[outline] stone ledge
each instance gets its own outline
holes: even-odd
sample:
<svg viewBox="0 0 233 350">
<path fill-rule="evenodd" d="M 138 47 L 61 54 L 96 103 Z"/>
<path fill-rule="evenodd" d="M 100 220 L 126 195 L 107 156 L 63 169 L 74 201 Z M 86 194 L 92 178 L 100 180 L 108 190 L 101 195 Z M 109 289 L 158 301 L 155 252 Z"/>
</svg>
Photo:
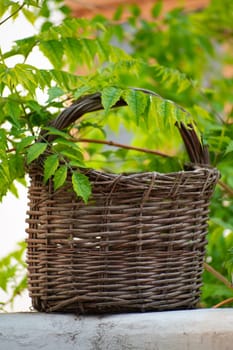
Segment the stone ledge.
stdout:
<svg viewBox="0 0 233 350">
<path fill-rule="evenodd" d="M 0 314 L 0 349 L 19 350 L 24 349 L 35 350 L 33 349 L 54 350 L 69 350 L 73 349 L 84 350 L 144 350 L 220 350 L 229 350 L 233 349 L 233 309 L 199 309 L 188 311 L 175 311 L 163 312 L 123 314 L 117 315 L 79 317 L 79 316 L 59 314 L 27 313 L 18 313 Z"/>
</svg>

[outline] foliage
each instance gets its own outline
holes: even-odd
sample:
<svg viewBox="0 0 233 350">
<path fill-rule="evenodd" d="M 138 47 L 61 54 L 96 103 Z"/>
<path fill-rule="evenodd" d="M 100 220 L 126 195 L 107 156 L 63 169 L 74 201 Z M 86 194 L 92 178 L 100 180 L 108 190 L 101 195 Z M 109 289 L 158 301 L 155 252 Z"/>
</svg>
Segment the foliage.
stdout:
<svg viewBox="0 0 233 350">
<path fill-rule="evenodd" d="M 106 112 L 122 97 L 124 97 L 133 113 L 130 118 L 130 122 L 140 127 L 147 121 L 150 110 L 154 109 L 164 126 L 173 125 L 176 120 L 186 122 L 190 119 L 188 113 L 184 113 L 176 104 L 159 96 L 152 101 L 148 96 L 143 95 L 140 91 L 130 90 L 123 80 L 127 73 L 128 80 L 133 80 L 134 75 L 143 74 L 147 66 L 143 61 L 134 59 L 122 50 L 110 44 L 110 39 L 103 34 L 108 30 L 98 18 L 91 21 L 66 17 L 61 23 L 56 26 L 47 21 L 43 23 L 38 34 L 16 41 L 12 49 L 8 52 L 1 52 L 0 74 L 1 82 L 0 90 L 2 95 L 0 103 L 3 113 L 1 117 L 1 149 L 4 150 L 1 155 L 0 171 L 3 179 L 0 186 L 0 199 L 4 196 L 8 189 L 17 194 L 15 180 L 22 181 L 26 172 L 25 161 L 28 165 L 48 149 L 44 139 L 41 143 L 35 143 L 40 128 L 47 125 L 63 107 L 63 103 L 68 95 L 75 99 L 85 92 L 102 91 L 103 106 Z M 51 150 L 57 154 L 45 161 L 45 181 L 59 170 L 59 160 L 63 160 L 67 168 L 71 169 L 69 161 L 76 159 L 83 168 L 89 165 L 83 161 L 83 157 L 78 145 L 69 141 L 64 134 L 60 134 Z M 52 69 L 40 69 L 27 63 L 30 54 L 35 47 L 41 50 L 51 63 Z M 187 85 L 187 79 L 178 72 L 172 74 L 161 67 L 151 66 L 151 72 L 162 76 L 161 80 L 167 77 Z M 74 175 L 74 189 L 86 202 L 90 193 L 88 181 L 84 187 L 82 177 Z M 17 63 L 12 67 L 7 64 L 8 59 L 17 56 L 22 57 L 24 63 Z M 83 70 L 85 65 L 90 72 L 87 76 L 74 74 L 80 66 Z M 40 103 L 38 97 L 38 91 L 43 91 L 48 97 L 46 102 Z M 44 1 L 38 15 L 47 13 L 43 7 L 48 3 Z M 98 125 L 103 128 L 108 119 L 102 118 Z M 55 188 L 61 186 L 63 182 L 55 182 Z M 29 15 L 31 13 L 27 8 L 27 18 L 33 21 Z M 79 186 L 83 187 L 82 191 L 78 190 Z M 51 134 L 56 131 L 48 130 Z M 35 6 L 34 1 L 30 5 Z M 68 160 L 64 161 L 65 156 Z"/>
<path fill-rule="evenodd" d="M 78 167 L 88 167 L 102 168 L 113 171 L 134 171 L 153 170 L 166 172 L 179 170 L 187 158 L 174 125 L 176 121 L 187 123 L 194 121 L 209 146 L 212 163 L 220 169 L 223 178 L 212 200 L 208 253 L 208 258 L 213 266 L 225 276 L 231 275 L 232 259 L 228 252 L 232 247 L 233 224 L 232 219 L 232 153 L 233 149 L 232 97 L 230 92 L 233 82 L 224 72 L 224 67 L 232 62 L 233 58 L 229 48 L 233 32 L 232 1 L 224 0 L 220 3 L 214 0 L 205 10 L 190 13 L 179 7 L 164 14 L 162 1 L 156 1 L 151 11 L 151 21 L 141 18 L 139 7 L 134 6 L 118 9 L 111 21 L 99 15 L 90 20 L 72 18 L 62 0 L 51 1 L 27 0 L 20 2 L 5 0 L 0 5 L 1 26 L 10 16 L 16 18 L 21 11 L 28 20 L 39 28 L 37 33 L 15 42 L 12 48 L 7 52 L 0 51 L 0 103 L 2 112 L 0 118 L 0 176 L 0 200 L 9 190 L 17 195 L 17 181 L 25 183 L 26 168 L 49 148 L 52 152 L 44 161 L 44 182 L 52 178 L 56 190 L 64 184 L 68 169 L 73 170 L 72 181 L 75 192 L 87 203 L 91 191 L 90 184 L 85 176 L 79 172 Z M 101 91 L 104 111 L 86 116 L 66 130 L 60 131 L 46 127 L 70 101 L 74 101 L 84 94 Z M 133 150 L 119 149 L 115 151 L 103 144 L 74 142 L 75 137 L 101 141 L 119 137 L 120 133 L 126 133 L 132 145 L 162 151 L 174 157 L 160 159 L 148 153 L 140 155 Z M 216 281 L 215 277 L 205 272 L 202 303 L 206 306 L 210 306 L 233 293 Z M 51 69 L 42 69 L 29 64 L 31 52 L 36 49 L 40 50 L 51 64 Z M 49 145 L 45 139 L 36 142 L 41 129 L 47 129 L 47 134 L 56 135 L 56 141 Z M 122 97 L 130 106 L 116 111 L 110 109 Z M 153 99 L 139 91 L 129 87 L 133 86 L 156 91 L 156 95 Z M 54 26 L 52 15 L 54 9 L 62 14 L 63 20 Z M 127 9 L 131 15 L 122 25 L 121 17 Z M 17 62 L 13 67 L 8 63 L 11 58 L 16 58 Z M 41 91 L 45 98 L 40 102 Z M 73 165 L 78 166 L 75 171 Z"/>
<path fill-rule="evenodd" d="M 25 270 L 26 266 L 24 256 L 26 245 L 24 242 L 18 244 L 18 248 L 4 257 L 0 261 L 0 287 L 6 300 L 4 302 L 0 302 L 0 311 L 5 311 L 5 307 L 8 305 L 12 305 L 16 296 L 20 295 L 25 289 L 27 285 L 27 279 L 25 274 Z"/>
</svg>

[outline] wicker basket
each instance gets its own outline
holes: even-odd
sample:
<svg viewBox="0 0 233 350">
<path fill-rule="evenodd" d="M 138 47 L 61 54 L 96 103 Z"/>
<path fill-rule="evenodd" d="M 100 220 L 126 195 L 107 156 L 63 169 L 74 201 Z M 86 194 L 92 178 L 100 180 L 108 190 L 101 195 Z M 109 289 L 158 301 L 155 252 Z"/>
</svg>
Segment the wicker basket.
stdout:
<svg viewBox="0 0 233 350">
<path fill-rule="evenodd" d="M 29 291 L 34 309 L 49 312 L 72 312 L 84 314 L 181 309 L 194 308 L 199 299 L 206 240 L 209 201 L 219 176 L 218 171 L 205 164 L 208 154 L 198 141 L 194 131 L 180 126 L 180 131 L 192 162 L 200 163 L 189 170 L 166 174 L 154 172 L 118 175 L 91 170 L 84 171 L 92 183 L 93 193 L 87 206 L 73 193 L 70 173 L 64 187 L 56 192 L 53 191 L 52 181 L 43 185 L 43 170 L 39 163 L 34 163 L 30 170 L 31 184 L 29 188 L 28 248 L 27 255 Z M 100 94 L 93 94 L 80 99 L 73 105 L 65 110 L 51 125 L 62 129 L 86 112 L 102 109 Z M 124 105 L 125 101 L 120 100 L 117 105 Z"/>
</svg>

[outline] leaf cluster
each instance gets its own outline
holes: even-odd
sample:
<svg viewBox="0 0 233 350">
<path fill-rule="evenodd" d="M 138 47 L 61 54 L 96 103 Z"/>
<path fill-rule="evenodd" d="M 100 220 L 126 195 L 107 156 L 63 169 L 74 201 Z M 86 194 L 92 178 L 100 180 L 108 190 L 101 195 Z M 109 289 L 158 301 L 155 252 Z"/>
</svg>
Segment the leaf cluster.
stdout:
<svg viewBox="0 0 233 350">
<path fill-rule="evenodd" d="M 46 183 L 52 176 L 56 190 L 64 184 L 67 172 L 75 164 L 80 167 L 85 167 L 89 164 L 83 160 L 83 151 L 77 143 L 70 141 L 64 133 L 59 135 L 59 131 L 49 130 L 48 132 L 56 136 L 56 145 L 49 146 L 48 142 L 36 142 L 41 129 L 46 129 L 49 124 L 61 111 L 66 103 L 74 101 L 84 94 L 98 91 L 102 92 L 102 104 L 106 112 L 99 122 L 95 123 L 105 130 L 110 119 L 107 116 L 116 102 L 123 98 L 129 106 L 130 114 L 123 123 L 130 124 L 130 128 L 145 129 L 159 124 L 165 128 L 172 128 L 177 120 L 186 123 L 190 122 L 190 114 L 174 102 L 157 94 L 154 99 L 138 90 L 128 88 L 130 81 L 133 85 L 136 76 L 145 76 L 149 71 L 151 77 L 155 76 L 163 84 L 171 85 L 175 82 L 180 85 L 179 92 L 191 85 L 186 76 L 178 71 L 158 65 L 149 65 L 140 59 L 134 58 L 121 49 L 111 44 L 111 35 L 107 37 L 108 23 L 95 17 L 92 21 L 67 17 L 59 24 L 54 26 L 48 21 L 44 22 L 39 32 L 32 36 L 16 41 L 10 51 L 1 52 L 0 69 L 0 85 L 1 97 L 0 102 L 3 113 L 0 118 L 1 150 L 0 170 L 3 180 L 0 186 L 0 200 L 9 190 L 18 195 L 14 180 L 22 182 L 27 171 L 27 165 L 39 158 L 48 148 L 54 153 L 45 160 L 45 170 L 44 179 Z M 73 177 L 74 191 L 87 202 L 90 193 L 90 186 L 80 173 L 74 172 Z M 30 54 L 36 48 L 41 51 L 47 58 L 51 65 L 51 69 L 42 69 L 29 64 Z M 42 6 L 33 2 L 21 4 L 26 6 L 38 6 L 38 16 L 45 15 L 45 3 L 49 9 L 48 2 L 43 2 Z M 22 63 L 16 63 L 13 67 L 8 64 L 9 59 L 22 57 Z M 76 75 L 77 70 L 84 70 L 88 68 L 88 75 Z M 47 95 L 47 100 L 40 103 L 39 94 Z M 90 128 L 84 128 L 82 123 L 82 134 L 91 132 Z M 106 162 L 108 160 L 107 153 L 105 153 Z"/>
<path fill-rule="evenodd" d="M 27 285 L 27 279 L 25 275 L 25 268 L 26 266 L 24 257 L 26 245 L 24 242 L 18 243 L 18 248 L 14 251 L 10 253 L 6 256 L 0 259 L 0 287 L 4 294 L 7 298 L 5 301 L 0 303 L 0 311 L 4 312 L 6 307 L 13 304 L 15 297 L 19 295 L 23 292 Z"/>
</svg>

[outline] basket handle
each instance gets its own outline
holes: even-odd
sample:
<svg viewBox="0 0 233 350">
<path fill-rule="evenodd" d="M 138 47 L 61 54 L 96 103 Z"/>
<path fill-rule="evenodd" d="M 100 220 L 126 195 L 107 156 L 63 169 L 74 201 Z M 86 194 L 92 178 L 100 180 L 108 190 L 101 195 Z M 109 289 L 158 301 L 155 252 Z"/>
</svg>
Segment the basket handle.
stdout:
<svg viewBox="0 0 233 350">
<path fill-rule="evenodd" d="M 62 130 L 69 126 L 86 113 L 92 112 L 104 109 L 101 100 L 101 93 L 97 92 L 92 94 L 86 95 L 78 99 L 70 106 L 65 109 L 53 120 L 48 125 L 60 130 Z M 206 145 L 202 145 L 196 133 L 192 124 L 189 124 L 187 128 L 182 122 L 180 123 L 176 122 L 175 126 L 177 127 L 180 133 L 182 138 L 191 163 L 201 166 L 205 165 L 210 166 L 210 160 L 208 148 Z M 47 131 L 42 129 L 40 135 L 40 139 L 45 139 L 49 142 L 53 141 L 57 137 L 54 135 L 46 135 Z M 140 88 L 132 88 L 135 90 L 141 91 L 147 94 L 154 96 L 160 96 L 152 91 Z M 126 101 L 121 97 L 112 108 L 123 106 L 127 106 Z"/>
</svg>

